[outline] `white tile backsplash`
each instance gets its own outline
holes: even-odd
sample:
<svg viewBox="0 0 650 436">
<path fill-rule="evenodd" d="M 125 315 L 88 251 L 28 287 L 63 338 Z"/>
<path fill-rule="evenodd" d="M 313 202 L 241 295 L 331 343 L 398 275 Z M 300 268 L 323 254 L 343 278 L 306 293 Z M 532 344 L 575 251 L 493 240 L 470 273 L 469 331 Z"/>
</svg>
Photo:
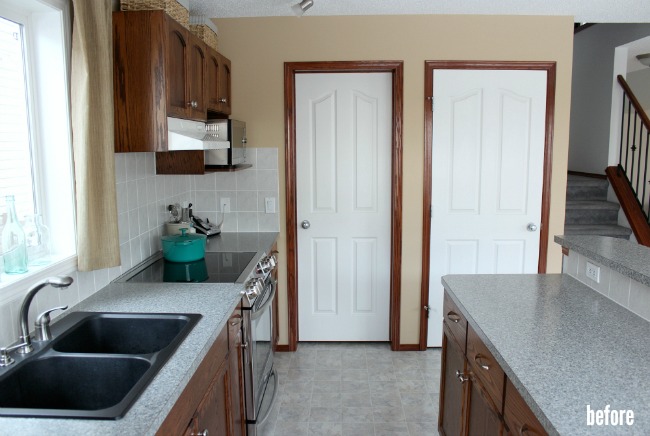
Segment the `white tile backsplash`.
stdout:
<svg viewBox="0 0 650 436">
<path fill-rule="evenodd" d="M 62 290 L 47 288 L 40 291 L 31 306 L 29 323 L 31 327 L 36 315 L 48 309 L 61 305 L 72 306 L 91 295 L 153 253 L 161 249 L 160 237 L 163 233 L 164 222 L 168 219 L 167 205 L 191 200 L 195 215 L 209 218 L 211 222 L 217 222 L 221 217 L 220 198 L 230 197 L 231 213 L 226 214 L 222 232 L 279 231 L 278 176 L 277 148 L 257 149 L 248 148 L 248 161 L 253 167 L 242 171 L 217 173 L 199 176 L 179 175 L 155 175 L 155 153 L 131 153 L 115 154 L 115 169 L 121 266 L 90 272 L 71 271 L 74 282 L 68 289 Z M 0 346 L 7 346 L 17 339 L 18 312 L 23 298 L 18 298 L 0 306 Z M 276 199 L 276 214 L 264 214 L 264 198 L 272 196 Z M 55 311 L 53 318 L 61 314 Z"/>
<path fill-rule="evenodd" d="M 650 287 L 646 286 L 619 273 L 606 266 L 601 265 L 597 262 L 572 250 L 570 252 L 567 267 L 564 272 L 573 277 L 622 306 L 645 319 L 650 321 Z M 589 262 L 600 267 L 600 280 L 598 283 L 586 276 L 586 263 Z M 577 264 L 577 268 L 573 267 Z"/>
</svg>

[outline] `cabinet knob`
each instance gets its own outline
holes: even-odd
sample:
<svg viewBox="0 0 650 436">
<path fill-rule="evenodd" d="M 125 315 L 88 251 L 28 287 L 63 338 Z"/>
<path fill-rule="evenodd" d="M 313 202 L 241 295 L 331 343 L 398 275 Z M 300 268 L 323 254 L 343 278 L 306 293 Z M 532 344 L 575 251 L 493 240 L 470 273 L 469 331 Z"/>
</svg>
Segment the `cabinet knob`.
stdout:
<svg viewBox="0 0 650 436">
<path fill-rule="evenodd" d="M 188 106 L 192 108 L 197 108 L 198 106 L 198 102 L 196 101 L 191 101 L 187 103 Z"/>
<path fill-rule="evenodd" d="M 227 103 L 227 99 L 225 98 L 221 98 L 217 101 L 219 101 L 219 103 Z"/>
<path fill-rule="evenodd" d="M 452 311 L 448 312 L 447 316 L 452 322 L 457 323 L 459 322 L 461 318 L 460 317 L 459 315 Z"/>
<path fill-rule="evenodd" d="M 242 342 L 244 343 L 241 343 L 240 347 L 244 349 L 247 349 L 248 347 L 248 343 L 246 342 Z"/>
<path fill-rule="evenodd" d="M 209 436 L 209 433 L 207 429 L 205 429 L 202 431 L 197 433 L 193 432 L 192 431 L 191 436 Z"/>
<path fill-rule="evenodd" d="M 469 377 L 463 373 L 461 373 L 458 369 L 456 372 L 456 376 L 460 382 L 460 383 L 464 383 L 469 380 Z"/>
</svg>

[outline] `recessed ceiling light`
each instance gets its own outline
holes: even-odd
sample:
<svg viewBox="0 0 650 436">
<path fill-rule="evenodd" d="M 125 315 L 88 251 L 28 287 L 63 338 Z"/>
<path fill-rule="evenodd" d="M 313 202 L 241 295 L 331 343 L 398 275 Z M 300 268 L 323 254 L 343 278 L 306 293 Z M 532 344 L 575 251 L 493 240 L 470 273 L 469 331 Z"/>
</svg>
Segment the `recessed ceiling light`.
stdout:
<svg viewBox="0 0 650 436">
<path fill-rule="evenodd" d="M 293 11 L 296 16 L 302 16 L 307 10 L 313 6 L 314 2 L 313 0 L 302 0 L 301 2 L 292 6 Z"/>
</svg>

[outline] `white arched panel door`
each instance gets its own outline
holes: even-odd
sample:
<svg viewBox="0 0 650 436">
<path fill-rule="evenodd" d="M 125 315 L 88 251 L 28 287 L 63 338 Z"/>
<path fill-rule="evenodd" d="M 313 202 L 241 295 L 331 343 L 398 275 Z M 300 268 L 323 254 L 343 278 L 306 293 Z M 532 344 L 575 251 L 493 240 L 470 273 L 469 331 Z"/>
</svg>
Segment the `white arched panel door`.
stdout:
<svg viewBox="0 0 650 436">
<path fill-rule="evenodd" d="M 432 207 L 430 253 L 428 346 L 441 347 L 443 290 L 440 278 L 447 274 L 485 274 L 536 273 L 538 266 L 544 159 L 547 71 L 511 70 L 460 70 L 442 69 L 434 70 L 433 83 L 434 103 L 432 133 Z"/>
</svg>

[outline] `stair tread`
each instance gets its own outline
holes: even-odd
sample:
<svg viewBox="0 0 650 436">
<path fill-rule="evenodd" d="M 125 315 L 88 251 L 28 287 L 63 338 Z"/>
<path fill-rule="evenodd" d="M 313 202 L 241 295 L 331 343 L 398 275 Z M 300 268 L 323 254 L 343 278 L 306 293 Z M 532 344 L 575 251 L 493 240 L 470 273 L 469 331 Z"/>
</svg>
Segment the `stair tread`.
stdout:
<svg viewBox="0 0 650 436">
<path fill-rule="evenodd" d="M 621 206 L 617 203 L 611 202 L 603 200 L 566 200 L 566 209 L 599 209 L 618 210 Z"/>
<path fill-rule="evenodd" d="M 568 235 L 589 234 L 608 236 L 617 235 L 624 236 L 628 236 L 632 233 L 631 229 L 622 226 L 614 225 L 592 224 L 567 224 L 564 228 L 564 233 Z"/>
</svg>

